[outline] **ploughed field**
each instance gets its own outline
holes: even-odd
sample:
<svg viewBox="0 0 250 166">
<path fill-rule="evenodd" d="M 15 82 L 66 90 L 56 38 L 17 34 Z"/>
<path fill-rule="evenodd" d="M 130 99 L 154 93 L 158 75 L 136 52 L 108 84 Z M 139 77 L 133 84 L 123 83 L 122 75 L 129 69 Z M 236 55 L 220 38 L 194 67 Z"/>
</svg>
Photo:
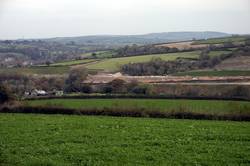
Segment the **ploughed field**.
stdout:
<svg viewBox="0 0 250 166">
<path fill-rule="evenodd" d="M 183 120 L 156 119 L 144 118 L 125 118 L 81 116 L 49 115 L 17 114 L 0 114 L 0 164 L 5 165 L 88 165 L 127 165 L 249 165 L 250 161 L 250 153 L 249 149 L 250 145 L 250 123 L 248 122 Z"/>
<path fill-rule="evenodd" d="M 77 109 L 95 109 L 100 110 L 105 109 L 130 110 L 134 110 L 165 111 L 178 111 L 180 112 L 185 111 L 198 113 L 221 114 L 234 113 L 232 114 L 250 113 L 250 102 L 244 101 L 233 101 L 211 100 L 193 100 L 181 99 L 177 100 L 169 99 L 43 99 L 41 100 L 28 100 L 23 102 L 24 105 L 29 106 L 38 106 L 53 107 L 57 107 Z"/>
</svg>

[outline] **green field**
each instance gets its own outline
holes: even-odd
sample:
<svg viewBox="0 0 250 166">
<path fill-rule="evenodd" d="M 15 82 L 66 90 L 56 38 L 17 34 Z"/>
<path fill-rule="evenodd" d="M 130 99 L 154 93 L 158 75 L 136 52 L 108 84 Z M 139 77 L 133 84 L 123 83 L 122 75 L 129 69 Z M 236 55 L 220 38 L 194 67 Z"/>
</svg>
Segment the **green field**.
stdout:
<svg viewBox="0 0 250 166">
<path fill-rule="evenodd" d="M 49 66 L 70 66 L 82 64 L 86 64 L 89 63 L 94 62 L 97 60 L 95 59 L 85 59 L 81 60 L 75 60 L 62 62 L 54 63 Z"/>
<path fill-rule="evenodd" d="M 187 76 L 185 75 L 194 76 L 250 76 L 250 71 L 244 70 L 228 70 L 214 71 L 209 70 L 205 71 L 192 71 L 177 73 L 173 75 L 180 76 Z"/>
<path fill-rule="evenodd" d="M 228 54 L 232 52 L 233 51 L 211 51 L 211 53 L 210 51 L 208 55 L 211 57 L 219 56 L 223 54 Z"/>
<path fill-rule="evenodd" d="M 85 53 L 81 54 L 81 57 L 87 58 L 85 57 L 91 57 L 92 56 L 92 52 L 88 52 L 90 53 Z"/>
<path fill-rule="evenodd" d="M 55 106 L 67 108 L 81 109 L 88 108 L 92 109 L 115 108 L 119 109 L 134 108 L 142 108 L 155 110 L 160 111 L 168 111 L 185 109 L 191 112 L 195 112 L 214 113 L 218 114 L 244 112 L 250 113 L 250 102 L 236 101 L 227 101 L 205 100 L 182 100 L 160 99 L 46 99 L 42 100 L 34 100 L 24 101 L 25 105 L 32 106 Z"/>
<path fill-rule="evenodd" d="M 181 120 L 154 119 L 140 118 L 126 118 L 79 116 L 16 114 L 0 114 L 0 165 L 17 165 L 21 166 L 54 165 L 62 166 L 65 165 L 249 165 L 250 161 L 250 122 L 215 121 Z"/>
<path fill-rule="evenodd" d="M 114 72 L 114 71 L 118 71 L 121 66 L 125 64 L 132 63 L 148 62 L 149 61 L 153 59 L 151 58 L 160 58 L 163 60 L 168 61 L 177 60 L 175 59 L 179 57 L 182 58 L 196 58 L 198 57 L 200 52 L 198 51 L 193 52 L 176 53 L 162 54 L 146 55 L 138 56 L 126 57 L 116 58 L 106 59 L 94 64 L 86 65 L 87 68 L 92 69 L 104 70 Z"/>
<path fill-rule="evenodd" d="M 95 52 L 85 53 L 81 55 L 81 56 L 85 58 L 88 57 L 92 57 L 93 53 L 97 54 L 96 55 L 97 60 L 98 59 L 107 58 L 111 58 L 114 53 L 114 51 L 97 51 Z"/>
<path fill-rule="evenodd" d="M 51 66 L 47 67 L 43 66 L 45 67 L 38 67 L 38 66 L 36 67 L 19 68 L 0 68 L 0 74 L 3 73 L 7 73 L 14 74 L 18 73 L 23 74 L 65 74 L 69 72 L 70 68 L 71 67 L 65 66 L 59 66 L 55 67 Z"/>
<path fill-rule="evenodd" d="M 11 73 L 32 74 L 65 74 L 69 72 L 70 68 L 70 66 L 79 65 L 83 65 L 91 71 L 93 70 L 97 71 L 98 70 L 103 70 L 112 72 L 119 71 L 120 67 L 125 64 L 132 63 L 148 62 L 149 61 L 153 59 L 151 58 L 161 58 L 162 60 L 169 61 L 175 60 L 178 58 L 198 58 L 200 51 L 188 52 L 181 53 L 159 54 L 150 55 L 134 56 L 130 57 L 112 58 L 107 58 L 109 56 L 111 56 L 112 52 L 106 52 L 99 52 L 98 57 L 99 55 L 104 57 L 106 56 L 107 59 L 91 59 L 75 60 L 55 63 L 48 66 L 45 65 L 39 66 L 20 68 L 0 68 L 0 74 L 3 73 Z M 218 56 L 225 53 L 230 53 L 230 51 L 213 51 L 208 54 L 211 56 Z"/>
<path fill-rule="evenodd" d="M 203 40 L 199 40 L 194 42 L 194 44 L 222 44 L 228 42 L 242 42 L 246 40 L 246 37 L 244 36 L 236 36 L 232 37 L 218 38 Z"/>
</svg>

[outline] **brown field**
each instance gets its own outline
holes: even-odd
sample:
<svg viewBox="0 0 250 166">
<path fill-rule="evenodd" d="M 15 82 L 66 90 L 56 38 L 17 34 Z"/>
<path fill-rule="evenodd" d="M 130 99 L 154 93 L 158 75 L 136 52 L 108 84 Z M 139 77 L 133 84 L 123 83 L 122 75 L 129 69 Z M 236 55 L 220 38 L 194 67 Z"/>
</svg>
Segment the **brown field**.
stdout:
<svg viewBox="0 0 250 166">
<path fill-rule="evenodd" d="M 204 48 L 208 47 L 208 44 L 195 44 L 194 46 L 193 41 L 188 41 L 186 42 L 170 43 L 163 44 L 157 45 L 155 46 L 162 47 L 176 48 L 182 50 L 193 48 L 197 49 L 200 48 Z"/>
<path fill-rule="evenodd" d="M 236 56 L 238 57 L 233 57 L 225 60 L 220 63 L 220 64 L 215 67 L 216 69 L 223 70 L 250 70 L 250 56 Z"/>
<path fill-rule="evenodd" d="M 222 83 L 235 84 L 250 84 L 250 77 L 248 76 L 230 76 L 226 77 L 210 76 L 201 76 L 197 77 L 189 76 L 130 76 L 122 75 L 121 73 L 117 73 L 115 74 L 107 74 L 89 75 L 87 79 L 82 83 L 95 84 L 105 84 L 110 82 L 115 79 L 121 79 L 127 82 L 136 81 L 143 83 L 209 83 L 209 84 L 213 83 L 224 84 Z"/>
</svg>

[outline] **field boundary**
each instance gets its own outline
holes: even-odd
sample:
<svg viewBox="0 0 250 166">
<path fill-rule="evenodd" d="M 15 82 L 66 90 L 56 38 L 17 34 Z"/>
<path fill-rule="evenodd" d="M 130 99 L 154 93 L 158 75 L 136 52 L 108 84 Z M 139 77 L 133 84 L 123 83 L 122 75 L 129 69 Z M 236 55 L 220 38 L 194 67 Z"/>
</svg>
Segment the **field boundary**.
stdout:
<svg viewBox="0 0 250 166">
<path fill-rule="evenodd" d="M 180 110 L 164 111 L 155 110 L 142 108 L 125 108 L 127 109 L 121 108 L 122 109 L 116 108 L 91 109 L 84 108 L 86 109 L 73 109 L 57 107 L 44 107 L 38 106 L 34 107 L 28 106 L 18 106 L 16 107 L 4 107 L 0 108 L 0 113 L 13 113 L 36 114 L 51 114 L 74 115 L 80 115 L 99 116 L 103 116 L 126 117 L 130 117 L 153 118 L 158 118 L 179 119 L 183 119 L 206 120 L 219 120 L 242 121 L 250 121 L 250 114 L 248 113 L 230 113 L 225 114 L 203 113 L 199 113 L 188 111 L 184 108 Z"/>
<path fill-rule="evenodd" d="M 236 101 L 250 101 L 250 98 L 244 97 L 215 97 L 217 96 L 209 97 L 205 97 L 199 96 L 195 97 L 185 96 L 169 96 L 163 95 L 165 96 L 153 95 L 129 95 L 115 94 L 105 95 L 99 94 L 101 95 L 88 95 L 70 96 L 45 96 L 35 97 L 25 98 L 22 100 L 35 100 L 54 99 L 174 99 L 180 99 L 201 100 L 217 100 Z"/>
</svg>

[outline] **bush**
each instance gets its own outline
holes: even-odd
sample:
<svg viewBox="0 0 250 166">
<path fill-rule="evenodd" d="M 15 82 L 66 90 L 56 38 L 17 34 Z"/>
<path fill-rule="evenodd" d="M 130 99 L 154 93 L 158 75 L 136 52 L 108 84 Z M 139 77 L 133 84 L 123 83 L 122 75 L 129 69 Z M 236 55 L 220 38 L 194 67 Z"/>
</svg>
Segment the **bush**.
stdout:
<svg viewBox="0 0 250 166">
<path fill-rule="evenodd" d="M 113 89 L 112 86 L 108 85 L 106 85 L 102 88 L 102 92 L 105 93 L 112 93 Z"/>
<path fill-rule="evenodd" d="M 65 81 L 65 88 L 64 88 L 66 92 L 77 92 L 81 91 L 82 82 L 86 79 L 88 74 L 87 69 L 83 68 L 76 68 L 71 70 L 68 77 Z"/>
<path fill-rule="evenodd" d="M 92 93 L 93 91 L 92 87 L 89 85 L 83 85 L 81 88 L 81 92 L 86 93 Z"/>
<path fill-rule="evenodd" d="M 0 102 L 1 104 L 9 101 L 13 100 L 13 97 L 8 88 L 9 87 L 3 86 L 5 85 L 0 85 Z"/>
<path fill-rule="evenodd" d="M 126 81 L 125 81 L 121 79 L 115 79 L 108 84 L 111 86 L 112 90 L 112 92 L 117 93 L 123 93 L 127 91 L 125 84 L 126 84 Z"/>
<path fill-rule="evenodd" d="M 148 85 L 142 85 L 144 84 L 140 85 L 139 85 L 133 88 L 132 92 L 136 94 L 140 94 L 151 95 L 152 94 L 151 90 L 152 92 L 152 88 Z"/>
</svg>

